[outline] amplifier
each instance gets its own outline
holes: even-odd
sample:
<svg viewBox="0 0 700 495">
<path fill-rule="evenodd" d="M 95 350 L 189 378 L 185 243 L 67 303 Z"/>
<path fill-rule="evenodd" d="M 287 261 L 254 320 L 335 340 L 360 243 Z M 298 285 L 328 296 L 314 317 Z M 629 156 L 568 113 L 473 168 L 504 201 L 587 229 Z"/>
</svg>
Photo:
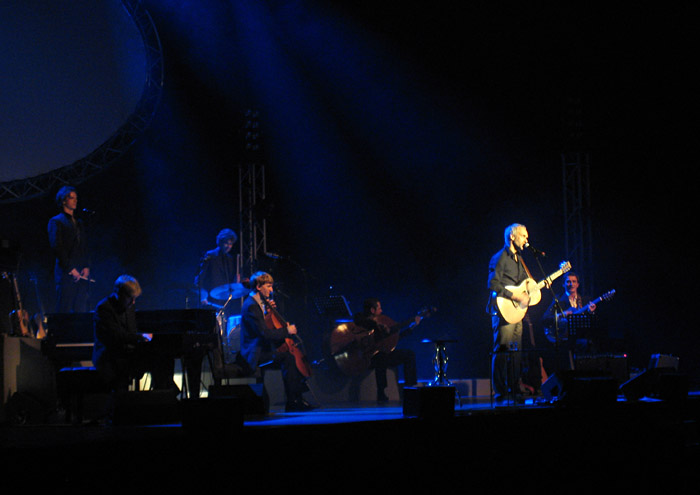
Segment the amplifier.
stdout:
<svg viewBox="0 0 700 495">
<path fill-rule="evenodd" d="M 629 378 L 629 372 L 626 354 L 596 354 L 592 355 L 578 355 L 575 360 L 575 370 L 594 371 L 608 374 L 616 380 L 618 384 L 625 383 Z"/>
<path fill-rule="evenodd" d="M 660 368 L 672 368 L 678 371 L 679 367 L 679 358 L 671 355 L 653 354 L 650 360 L 649 369 Z"/>
</svg>

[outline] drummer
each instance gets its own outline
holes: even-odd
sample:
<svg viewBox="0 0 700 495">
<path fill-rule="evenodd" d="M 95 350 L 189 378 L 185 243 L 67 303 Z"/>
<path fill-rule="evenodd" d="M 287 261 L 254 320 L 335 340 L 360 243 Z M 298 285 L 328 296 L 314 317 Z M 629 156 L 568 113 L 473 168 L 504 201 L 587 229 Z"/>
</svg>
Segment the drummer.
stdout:
<svg viewBox="0 0 700 495">
<path fill-rule="evenodd" d="M 217 248 L 206 252 L 202 258 L 199 272 L 195 280 L 195 285 L 199 289 L 201 305 L 205 307 L 214 307 L 220 310 L 231 297 L 235 298 L 244 296 L 245 291 L 240 281 L 240 274 L 237 268 L 236 258 L 231 253 L 234 245 L 238 238 L 235 232 L 231 229 L 226 228 L 219 232 L 216 239 Z"/>
<path fill-rule="evenodd" d="M 195 285 L 199 291 L 201 306 L 205 308 L 213 308 L 217 310 L 220 329 L 225 338 L 223 353 L 213 353 L 215 367 L 220 368 L 233 357 L 230 342 L 234 321 L 240 321 L 240 316 L 233 318 L 231 317 L 240 312 L 240 300 L 237 305 L 232 302 L 248 293 L 240 282 L 237 259 L 232 253 L 233 247 L 239 236 L 231 229 L 227 228 L 220 231 L 216 238 L 217 247 L 204 253 L 201 259 L 198 273 L 195 279 Z M 194 356 L 187 365 L 190 383 L 191 396 L 197 397 L 200 389 L 201 356 Z M 207 349 L 201 348 L 202 355 Z"/>
</svg>

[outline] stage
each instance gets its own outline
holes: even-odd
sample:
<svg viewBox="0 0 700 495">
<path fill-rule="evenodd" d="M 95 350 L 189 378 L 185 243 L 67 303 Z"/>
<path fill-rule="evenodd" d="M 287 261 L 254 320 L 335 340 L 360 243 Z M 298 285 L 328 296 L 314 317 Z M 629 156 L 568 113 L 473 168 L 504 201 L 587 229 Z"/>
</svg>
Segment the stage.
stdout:
<svg viewBox="0 0 700 495">
<path fill-rule="evenodd" d="M 688 489 L 696 485 L 698 453 L 697 425 L 699 396 L 692 392 L 686 397 L 671 401 L 644 398 L 630 401 L 621 396 L 611 403 L 597 401 L 565 403 L 536 400 L 496 407 L 486 397 L 456 403 L 453 411 L 432 411 L 416 417 L 406 415 L 403 402 L 334 404 L 303 413 L 288 413 L 273 407 L 268 414 L 225 421 L 215 410 L 229 406 L 214 400 L 201 400 L 200 419 L 149 425 L 117 425 L 88 420 L 80 424 L 6 425 L 1 429 L 5 471 L 13 479 L 26 481 L 28 486 L 63 488 L 185 488 L 241 490 L 260 489 L 264 491 L 297 489 L 310 492 L 396 491 L 421 489 L 470 491 L 486 484 L 500 489 L 535 489 L 566 488 L 568 492 L 587 492 L 597 489 Z"/>
</svg>

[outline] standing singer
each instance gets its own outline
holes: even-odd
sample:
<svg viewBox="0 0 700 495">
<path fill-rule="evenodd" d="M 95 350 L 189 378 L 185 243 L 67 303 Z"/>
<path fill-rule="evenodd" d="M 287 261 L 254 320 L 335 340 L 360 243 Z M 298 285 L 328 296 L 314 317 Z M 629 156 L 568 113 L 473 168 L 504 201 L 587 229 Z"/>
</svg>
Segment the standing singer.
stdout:
<svg viewBox="0 0 700 495">
<path fill-rule="evenodd" d="M 62 313 L 77 312 L 86 312 L 88 303 L 89 291 L 90 267 L 85 229 L 82 220 L 74 218 L 77 207 L 78 197 L 75 188 L 68 186 L 63 186 L 56 195 L 56 203 L 62 211 L 48 221 L 48 233 L 50 245 L 55 258 L 54 276 L 56 289 L 56 312 Z"/>
<path fill-rule="evenodd" d="M 529 297 L 526 293 L 513 293 L 505 286 L 516 286 L 528 278 L 528 272 L 522 260 L 522 251 L 528 242 L 528 232 L 525 226 L 517 223 L 509 226 L 505 229 L 504 236 L 505 244 L 503 248 L 493 255 L 489 263 L 488 286 L 490 293 L 488 310 L 492 317 L 492 325 L 494 341 L 492 363 L 492 384 L 496 403 L 514 398 L 520 367 L 520 352 L 522 337 L 523 325 L 522 321 L 515 323 L 508 323 L 499 312 L 496 303 L 496 297 L 502 297 L 527 305 Z"/>
</svg>

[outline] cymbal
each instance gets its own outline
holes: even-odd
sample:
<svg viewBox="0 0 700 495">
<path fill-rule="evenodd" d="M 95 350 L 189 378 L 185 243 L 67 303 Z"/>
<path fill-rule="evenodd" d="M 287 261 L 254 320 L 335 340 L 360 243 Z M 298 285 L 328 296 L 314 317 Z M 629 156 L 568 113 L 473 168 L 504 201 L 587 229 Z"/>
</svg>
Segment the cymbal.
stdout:
<svg viewBox="0 0 700 495">
<path fill-rule="evenodd" d="M 231 284 L 223 285 L 215 288 L 209 291 L 210 296 L 216 299 L 225 300 L 230 296 L 234 298 L 242 297 L 247 294 L 248 290 L 240 283 L 233 283 Z"/>
</svg>

